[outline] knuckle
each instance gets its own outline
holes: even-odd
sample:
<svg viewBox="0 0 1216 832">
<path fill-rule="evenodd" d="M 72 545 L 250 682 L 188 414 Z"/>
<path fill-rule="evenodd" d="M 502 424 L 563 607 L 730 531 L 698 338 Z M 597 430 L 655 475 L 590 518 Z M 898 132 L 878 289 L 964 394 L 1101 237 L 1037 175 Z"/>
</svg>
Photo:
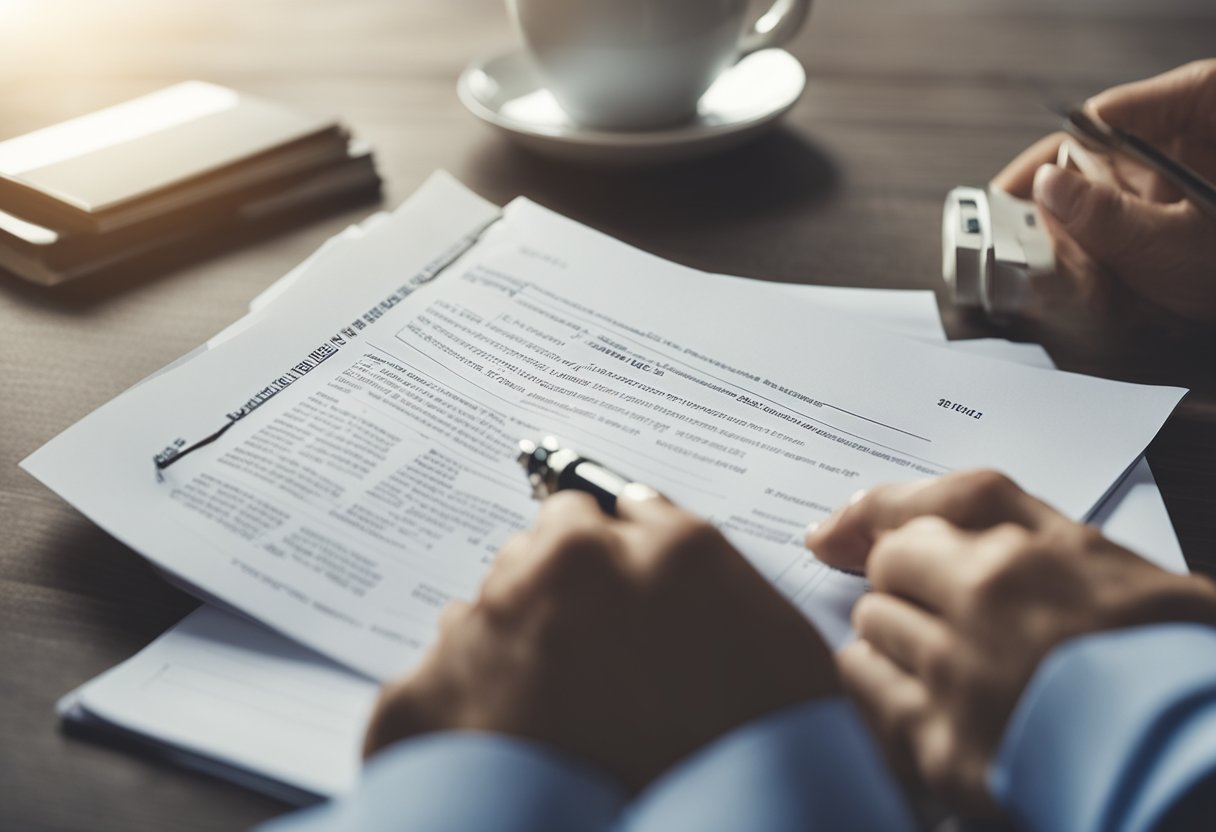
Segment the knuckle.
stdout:
<svg viewBox="0 0 1216 832">
<path fill-rule="evenodd" d="M 471 609 L 491 621 L 498 622 L 509 618 L 515 614 L 517 610 L 526 605 L 527 597 L 527 583 L 518 581 L 486 580 L 483 585 Z M 456 623 L 445 619 L 448 614 L 446 606 L 441 613 L 439 630 L 442 634 Z"/>
<path fill-rule="evenodd" d="M 538 514 L 538 522 L 559 522 L 563 519 L 582 513 L 592 514 L 599 513 L 599 508 L 592 496 L 584 492 L 572 489 L 566 489 L 555 493 L 545 498 L 541 504 Z"/>
<path fill-rule="evenodd" d="M 567 558 L 577 556 L 584 559 L 595 558 L 608 555 L 611 550 L 612 533 L 604 524 L 594 526 L 583 526 L 565 529 L 554 536 L 550 550 L 556 558 Z"/>
<path fill-rule="evenodd" d="M 1216 85 L 1216 58 L 1197 60 L 1188 65 L 1188 70 L 1194 74 L 1199 82 L 1202 88 L 1208 88 Z"/>
<path fill-rule="evenodd" d="M 932 690 L 940 691 L 952 687 L 955 678 L 957 649 L 946 637 L 939 635 L 930 638 L 922 647 L 920 659 L 921 669 L 926 686 Z"/>
<path fill-rule="evenodd" d="M 978 503 L 987 505 L 1004 501 L 1019 493 L 1020 489 L 1013 480 L 1001 472 L 991 469 L 982 469 L 965 474 L 964 482 L 969 500 Z"/>
<path fill-rule="evenodd" d="M 918 766 L 925 782 L 933 792 L 940 794 L 951 794 L 955 789 L 956 777 L 952 761 L 947 755 L 931 746 L 928 750 L 921 751 L 918 755 Z"/>
<path fill-rule="evenodd" d="M 985 531 L 979 539 L 974 566 L 967 581 L 972 598 L 980 605 L 988 604 L 1006 597 L 1012 587 L 1022 584 L 1037 574 L 1041 575 L 1045 560 L 1044 551 L 1031 531 L 1015 523 L 1002 523 Z"/>
<path fill-rule="evenodd" d="M 689 516 L 674 522 L 653 554 L 652 568 L 664 575 L 682 574 L 703 568 L 708 561 L 725 551 L 725 540 L 717 528 L 703 520 Z"/>
<path fill-rule="evenodd" d="M 865 638 L 870 631 L 872 620 L 871 616 L 875 602 L 873 594 L 866 594 L 856 601 L 851 612 L 851 619 L 853 628 L 859 637 Z"/>
<path fill-rule="evenodd" d="M 921 542 L 939 538 L 950 533 L 954 527 L 948 520 L 936 515 L 921 515 L 908 521 L 895 530 L 881 534 L 871 548 L 868 558 L 867 571 L 877 585 L 896 561 L 900 559 L 905 551 Z"/>
<path fill-rule="evenodd" d="M 915 755 L 918 768 L 926 784 L 935 792 L 945 795 L 955 794 L 958 786 L 959 774 L 956 745 L 947 726 L 935 721 L 924 731 L 915 744 Z"/>
<path fill-rule="evenodd" d="M 439 617 L 438 627 L 441 632 L 448 631 L 457 626 L 466 616 L 471 611 L 471 607 L 466 602 L 458 601 L 450 601 L 441 609 Z"/>
<path fill-rule="evenodd" d="M 917 693 L 915 687 L 908 685 L 900 685 L 898 691 L 891 695 L 883 722 L 885 730 L 889 735 L 909 740 L 919 732 L 928 717 L 923 696 Z"/>
<path fill-rule="evenodd" d="M 899 542 L 903 536 L 915 537 L 936 536 L 950 532 L 955 526 L 943 516 L 935 515 L 921 515 L 910 520 L 894 532 L 886 536 Z"/>
<path fill-rule="evenodd" d="M 1100 552 L 1115 546 L 1098 528 L 1082 523 L 1067 523 L 1075 538 L 1075 550 L 1083 552 Z"/>
<path fill-rule="evenodd" d="M 540 586 L 565 585 L 602 577 L 611 570 L 615 545 L 615 537 L 606 526 L 589 526 L 563 530 L 555 536 L 537 558 L 532 577 Z"/>
<path fill-rule="evenodd" d="M 1097 186 L 1086 190 L 1086 197 L 1075 199 L 1072 216 L 1068 222 L 1068 226 L 1075 229 L 1087 229 L 1097 234 L 1111 227 L 1122 207 L 1118 194 L 1105 187 Z M 1110 241 L 1118 242 L 1117 237 Z"/>
<path fill-rule="evenodd" d="M 868 488 L 860 498 L 849 506 L 869 502 L 888 503 L 897 498 L 901 491 L 900 486 L 895 483 L 884 483 Z"/>
<path fill-rule="evenodd" d="M 1036 544 L 1036 535 L 1029 529 L 1017 523 L 1006 521 L 993 526 L 982 533 L 981 545 L 993 553 L 995 564 L 994 568 L 1003 570 L 1016 569 L 1036 553 L 1039 548 Z"/>
</svg>

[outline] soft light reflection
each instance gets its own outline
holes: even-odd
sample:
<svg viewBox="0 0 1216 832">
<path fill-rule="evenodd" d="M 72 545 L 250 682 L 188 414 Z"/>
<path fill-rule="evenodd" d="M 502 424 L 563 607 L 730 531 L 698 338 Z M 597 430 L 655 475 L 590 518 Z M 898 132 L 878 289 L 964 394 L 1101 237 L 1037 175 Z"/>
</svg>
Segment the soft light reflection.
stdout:
<svg viewBox="0 0 1216 832">
<path fill-rule="evenodd" d="M 236 93 L 225 88 L 197 82 L 188 82 L 0 143 L 0 173 L 14 176 L 180 124 L 236 106 L 238 98 Z"/>
<path fill-rule="evenodd" d="M 11 23 L 10 17 L 21 13 L 33 5 L 34 0 L 0 0 L 0 19 L 5 23 Z"/>
</svg>

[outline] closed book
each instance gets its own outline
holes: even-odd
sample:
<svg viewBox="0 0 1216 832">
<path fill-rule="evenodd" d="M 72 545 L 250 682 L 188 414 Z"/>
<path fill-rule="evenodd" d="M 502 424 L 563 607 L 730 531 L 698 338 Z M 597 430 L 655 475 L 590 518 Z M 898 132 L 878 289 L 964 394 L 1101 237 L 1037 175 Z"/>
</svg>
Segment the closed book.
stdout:
<svg viewBox="0 0 1216 832">
<path fill-rule="evenodd" d="M 24 220 L 54 229 L 99 233 L 137 224 L 164 212 L 180 210 L 228 193 L 308 169 L 346 154 L 348 135 L 333 119 L 306 114 L 214 84 L 191 81 L 0 143 L 0 209 Z"/>
</svg>

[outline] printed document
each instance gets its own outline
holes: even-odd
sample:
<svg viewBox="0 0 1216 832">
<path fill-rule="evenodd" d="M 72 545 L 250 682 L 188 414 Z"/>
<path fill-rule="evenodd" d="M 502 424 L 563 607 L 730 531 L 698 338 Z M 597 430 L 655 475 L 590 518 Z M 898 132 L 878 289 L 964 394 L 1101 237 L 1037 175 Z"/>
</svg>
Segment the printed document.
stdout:
<svg viewBox="0 0 1216 832">
<path fill-rule="evenodd" d="M 310 302 L 309 274 L 215 348 L 132 389 L 77 424 L 26 461 L 25 467 L 122 541 L 180 579 L 361 673 L 383 680 L 410 667 L 431 639 L 439 610 L 451 599 L 471 597 L 503 538 L 528 524 L 535 510 L 513 455 L 517 439 L 553 433 L 586 454 L 652 485 L 719 526 L 765 575 L 837 642 L 847 633 L 847 611 L 862 588 L 858 580 L 826 569 L 804 551 L 801 531 L 863 487 L 976 466 L 998 467 L 1073 517 L 1086 517 L 1139 456 L 1184 391 L 1137 386 L 996 362 L 889 334 L 846 317 L 752 296 L 743 282 L 718 281 L 630 248 L 522 199 L 500 210 L 439 177 L 402 208 L 366 231 L 354 256 L 343 257 L 344 291 L 325 306 Z"/>
<path fill-rule="evenodd" d="M 65 721 L 110 733 L 133 734 L 171 759 L 298 804 L 338 795 L 353 789 L 361 768 L 360 750 L 365 726 L 379 686 L 244 618 L 205 605 L 130 659 L 63 698 L 59 709 Z M 1106 535 L 1168 569 L 1183 572 L 1187 568 L 1152 476 L 1143 458 L 1092 519 Z M 785 293 L 789 300 L 864 316 L 889 330 L 915 334 L 945 342 L 932 292 L 825 288 L 816 286 L 788 287 L 753 281 L 752 293 Z M 949 346 L 1035 366 L 1053 366 L 1041 347 L 987 339 L 953 343 Z"/>
</svg>

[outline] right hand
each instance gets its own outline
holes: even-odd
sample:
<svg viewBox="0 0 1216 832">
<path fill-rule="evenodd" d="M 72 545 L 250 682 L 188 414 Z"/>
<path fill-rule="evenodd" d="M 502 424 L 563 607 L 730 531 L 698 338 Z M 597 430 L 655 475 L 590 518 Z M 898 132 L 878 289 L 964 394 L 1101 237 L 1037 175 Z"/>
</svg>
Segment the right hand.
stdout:
<svg viewBox="0 0 1216 832">
<path fill-rule="evenodd" d="M 651 492 L 639 494 L 618 500 L 618 519 L 605 516 L 589 495 L 564 491 L 544 501 L 533 528 L 505 544 L 475 603 L 450 605 L 442 618 L 439 640 L 412 676 L 386 685 L 369 727 L 365 747 L 368 755 L 391 743 L 429 731 L 456 730 L 496 732 L 537 740 L 605 769 L 629 787 L 639 789 L 667 767 L 723 733 L 771 711 L 840 690 L 833 657 L 815 629 L 713 527 Z"/>
<path fill-rule="evenodd" d="M 1079 173 L 1052 165 L 1065 134 L 1056 133 L 1031 146 L 994 178 L 992 185 L 1021 198 L 1033 198 L 1045 214 L 1056 245 L 1062 278 L 1081 285 L 1078 293 L 1084 303 L 1098 294 L 1093 285 L 1106 274 L 1139 298 L 1180 319 L 1201 324 L 1216 323 L 1216 218 L 1207 214 L 1154 171 L 1117 153 L 1104 158 L 1121 187 L 1092 182 Z M 1114 87 L 1088 100 L 1084 109 L 1111 125 L 1135 135 L 1210 180 L 1216 180 L 1216 59 L 1194 62 L 1150 79 Z"/>
<path fill-rule="evenodd" d="M 855 605 L 853 618 L 858 640 L 839 654 L 843 679 L 867 715 L 896 770 L 921 780 L 965 814 L 988 814 L 993 808 L 987 789 L 987 774 L 1018 700 L 1042 659 L 1057 645 L 1083 634 L 1150 623 L 1182 621 L 1216 625 L 1216 585 L 1204 578 L 1167 572 L 1108 540 L 1091 527 L 1071 521 L 993 471 L 959 472 L 922 482 L 877 487 L 832 516 L 808 536 L 807 544 L 827 564 L 854 570 L 863 568 L 875 589 Z"/>
</svg>

